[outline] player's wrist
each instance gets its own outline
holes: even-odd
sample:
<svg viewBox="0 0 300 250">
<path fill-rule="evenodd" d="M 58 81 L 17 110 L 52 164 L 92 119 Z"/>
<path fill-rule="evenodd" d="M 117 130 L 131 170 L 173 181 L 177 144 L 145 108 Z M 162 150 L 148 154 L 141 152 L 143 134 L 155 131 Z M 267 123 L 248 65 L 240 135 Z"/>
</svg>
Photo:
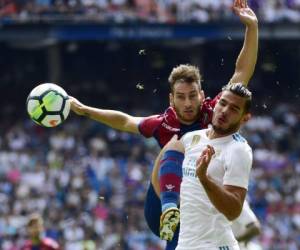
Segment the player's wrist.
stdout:
<svg viewBox="0 0 300 250">
<path fill-rule="evenodd" d="M 201 175 L 200 173 L 198 176 L 198 178 L 202 185 L 205 186 L 209 183 L 209 178 L 207 174 L 206 173 Z"/>
<path fill-rule="evenodd" d="M 246 23 L 246 25 L 247 29 L 251 29 L 254 30 L 258 29 L 258 20 L 257 19 L 255 20 L 250 21 L 252 22 Z"/>
</svg>

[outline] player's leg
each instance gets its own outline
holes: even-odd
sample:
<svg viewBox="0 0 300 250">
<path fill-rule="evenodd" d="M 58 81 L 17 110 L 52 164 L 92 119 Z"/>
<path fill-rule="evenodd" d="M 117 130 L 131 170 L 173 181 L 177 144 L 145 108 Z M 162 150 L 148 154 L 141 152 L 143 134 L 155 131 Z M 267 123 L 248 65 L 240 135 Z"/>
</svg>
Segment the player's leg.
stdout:
<svg viewBox="0 0 300 250">
<path fill-rule="evenodd" d="M 145 202 L 144 213 L 146 221 L 149 227 L 153 233 L 159 237 L 160 237 L 160 227 L 161 207 L 161 203 L 160 199 L 155 190 L 153 183 L 150 183 L 147 193 Z M 175 250 L 176 247 L 178 242 L 179 230 L 179 226 L 178 226 L 171 241 L 167 241 L 166 249 L 164 250 Z"/>
<path fill-rule="evenodd" d="M 179 223 L 179 218 L 180 216 L 178 207 L 179 203 L 180 188 L 182 177 L 182 164 L 184 156 L 183 153 L 184 149 L 182 143 L 175 138 L 170 141 L 164 148 L 160 157 L 155 163 L 154 171 L 160 172 L 153 175 L 156 179 L 153 179 L 152 182 L 155 183 L 159 182 L 160 197 L 162 208 L 162 214 L 160 218 L 160 238 L 170 241 L 172 240 L 174 233 Z"/>
<path fill-rule="evenodd" d="M 180 169 L 179 176 L 180 182 L 175 176 L 175 183 L 169 183 L 173 186 L 176 186 L 176 190 L 180 187 L 181 179 L 181 165 L 183 158 L 182 150 L 178 150 L 178 146 L 170 145 L 163 149 L 158 156 L 155 162 L 154 167 L 152 172 L 151 183 L 147 192 L 144 211 L 146 220 L 148 225 L 152 232 L 158 236 L 160 236 L 160 220 L 162 212 L 161 208 L 162 206 L 160 196 L 164 202 L 169 201 L 173 200 L 173 204 L 175 204 L 174 210 L 168 210 L 169 214 L 165 217 L 164 215 L 168 230 L 175 224 L 177 227 L 179 221 L 179 211 L 177 206 L 179 199 L 179 189 L 176 195 L 168 192 L 161 196 L 160 188 L 160 184 L 164 178 L 158 178 L 163 176 L 161 169 L 163 168 L 168 169 L 170 166 L 169 162 L 171 161 L 171 165 L 175 169 L 179 167 Z M 175 227 L 173 227 L 171 232 L 171 236 L 164 239 L 171 240 L 167 242 L 167 250 L 174 250 L 177 245 L 179 231 L 178 227 L 174 235 Z M 163 157 L 167 158 L 163 161 L 168 164 L 162 164 Z M 174 167 L 174 159 L 178 164 Z M 175 223 L 174 224 L 169 224 L 170 220 Z M 170 200 L 169 194 L 172 198 Z M 174 211 L 175 212 L 175 219 L 174 216 Z M 180 160 L 176 160 L 177 158 Z"/>
<path fill-rule="evenodd" d="M 162 158 L 164 151 L 164 149 L 162 149 L 156 159 L 153 167 L 151 179 L 151 183 L 150 183 L 146 196 L 144 207 L 144 215 L 147 223 L 152 232 L 159 237 L 160 237 L 160 230 L 159 232 L 160 227 L 161 207 L 160 193 L 159 180 L 159 172 L 160 164 L 159 164 Z"/>
<path fill-rule="evenodd" d="M 147 223 L 152 232 L 160 238 L 160 234 L 159 230 L 160 226 L 161 206 L 161 202 L 159 196 L 156 194 L 153 183 L 150 183 L 146 196 L 146 197 L 144 205 L 144 215 Z"/>
<path fill-rule="evenodd" d="M 176 231 L 175 230 L 174 235 L 171 241 L 167 241 L 166 247 L 165 250 L 175 250 L 177 246 L 178 242 L 180 228 L 180 224 L 178 224 Z"/>
</svg>

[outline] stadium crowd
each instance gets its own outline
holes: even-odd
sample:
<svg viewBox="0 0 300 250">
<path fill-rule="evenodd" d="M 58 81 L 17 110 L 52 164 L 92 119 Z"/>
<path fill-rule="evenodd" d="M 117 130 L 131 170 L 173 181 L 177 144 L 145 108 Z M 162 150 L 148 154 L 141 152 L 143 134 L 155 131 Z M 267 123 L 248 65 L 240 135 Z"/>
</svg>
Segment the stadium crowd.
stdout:
<svg viewBox="0 0 300 250">
<path fill-rule="evenodd" d="M 57 240 L 65 250 L 162 250 L 164 244 L 147 229 L 143 213 L 143 204 L 153 162 L 159 150 L 154 141 L 115 131 L 97 123 L 71 114 L 65 123 L 54 129 L 45 129 L 33 123 L 25 113 L 25 100 L 29 92 L 36 83 L 47 81 L 46 49 L 22 50 L 2 44 L 0 48 L 0 89 L 4 96 L 0 100 L 0 246 L 0 250 L 19 250 L 27 236 L 25 227 L 29 213 L 38 212 L 43 216 L 47 235 Z M 253 148 L 254 160 L 249 190 L 249 203 L 262 224 L 262 233 L 256 240 L 261 243 L 264 250 L 300 250 L 300 161 L 299 70 L 298 42 L 286 42 L 283 47 L 280 42 L 261 43 L 262 55 L 259 60 L 254 78 L 250 85 L 254 92 L 253 117 L 241 132 Z M 142 115 L 153 114 L 167 105 L 167 86 L 165 78 L 173 66 L 186 61 L 199 65 L 204 78 L 203 87 L 207 93 L 217 93 L 226 80 L 225 75 L 230 75 L 236 55 L 236 41 L 227 41 L 225 48 L 214 43 L 197 46 L 168 47 L 162 44 L 108 43 L 69 43 L 61 45 L 63 75 L 61 79 L 64 88 L 71 94 L 87 104 L 105 108 L 121 109 L 132 114 Z M 138 53 L 142 47 L 145 53 Z"/>
<path fill-rule="evenodd" d="M 174 0 L 31 0 L 27 1 L 17 0 L 0 0 L 0 18 L 6 20 L 14 20 L 23 22 L 44 20 L 48 21 L 55 20 L 71 20 L 80 21 L 85 20 L 101 22 L 113 22 L 117 23 L 132 22 L 161 23 L 187 23 L 191 22 L 202 23 L 224 20 L 231 21 L 234 17 L 231 11 L 232 0 L 226 0 L 219 1 L 209 0 L 194 0 L 190 1 Z M 249 4 L 257 14 L 261 22 L 277 22 L 281 21 L 300 22 L 300 0 L 248 0 Z"/>
<path fill-rule="evenodd" d="M 28 215 L 33 212 L 40 212 L 44 216 L 47 235 L 59 241 L 65 250 L 107 250 L 111 249 L 154 250 L 162 249 L 163 243 L 153 236 L 147 228 L 143 215 L 143 203 L 152 163 L 158 151 L 154 141 L 112 130 L 91 121 L 70 117 L 62 126 L 55 129 L 45 129 L 36 125 L 30 120 L 6 123 L 1 124 L 0 159 L 0 214 L 0 248 L 4 250 L 18 250 L 26 237 L 25 226 Z M 249 201 L 254 211 L 261 221 L 262 231 L 259 241 L 265 250 L 296 250 L 300 248 L 300 161 L 299 157 L 300 145 L 300 118 L 296 107 L 287 103 L 277 103 L 267 115 L 255 115 L 242 132 L 254 148 L 254 162 L 249 191 Z"/>
</svg>

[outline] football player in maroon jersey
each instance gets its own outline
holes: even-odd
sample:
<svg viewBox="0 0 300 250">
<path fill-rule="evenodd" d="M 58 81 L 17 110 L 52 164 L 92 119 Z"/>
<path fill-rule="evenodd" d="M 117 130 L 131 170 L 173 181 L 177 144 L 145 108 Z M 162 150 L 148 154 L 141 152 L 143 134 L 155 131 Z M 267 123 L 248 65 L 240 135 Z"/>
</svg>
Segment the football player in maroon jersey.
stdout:
<svg viewBox="0 0 300 250">
<path fill-rule="evenodd" d="M 170 88 L 170 107 L 166 109 L 164 113 L 146 117 L 135 117 L 119 111 L 94 108 L 83 104 L 73 97 L 70 97 L 72 111 L 79 115 L 83 115 L 106 125 L 112 128 L 131 133 L 140 134 L 147 138 L 154 137 L 162 148 L 175 134 L 180 138 L 185 132 L 206 128 L 211 121 L 213 109 L 218 99 L 218 96 L 212 99 L 205 99 L 201 86 L 201 76 L 197 67 L 188 64 L 175 67 L 172 71 L 169 77 Z M 248 6 L 246 0 L 235 0 L 232 8 L 241 21 L 246 27 L 244 43 L 236 62 L 235 71 L 228 84 L 235 83 L 242 83 L 246 86 L 253 74 L 257 60 L 258 42 L 258 22 L 255 13 Z M 154 169 L 152 172 L 151 182 L 147 194 L 145 204 L 145 217 L 148 225 L 154 234 L 160 236 L 160 218 L 163 209 L 160 198 L 161 187 L 169 186 L 165 182 L 167 178 L 159 178 L 158 169 Z M 173 239 L 167 242 L 166 250 L 171 250 L 176 248 L 178 237 L 178 228 Z M 177 187 L 174 188 L 179 192 L 180 180 L 180 176 L 175 176 Z"/>
</svg>

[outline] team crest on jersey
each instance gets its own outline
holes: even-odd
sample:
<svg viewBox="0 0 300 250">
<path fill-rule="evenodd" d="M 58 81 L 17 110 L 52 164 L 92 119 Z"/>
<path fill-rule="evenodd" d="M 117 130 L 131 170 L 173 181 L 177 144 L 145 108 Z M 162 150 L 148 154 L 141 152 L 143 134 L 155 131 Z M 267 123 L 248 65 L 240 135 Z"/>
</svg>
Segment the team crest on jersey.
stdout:
<svg viewBox="0 0 300 250">
<path fill-rule="evenodd" d="M 197 145 L 199 142 L 201 137 L 199 136 L 201 135 L 194 135 L 192 139 L 191 146 L 190 144 L 191 147 Z"/>
</svg>

